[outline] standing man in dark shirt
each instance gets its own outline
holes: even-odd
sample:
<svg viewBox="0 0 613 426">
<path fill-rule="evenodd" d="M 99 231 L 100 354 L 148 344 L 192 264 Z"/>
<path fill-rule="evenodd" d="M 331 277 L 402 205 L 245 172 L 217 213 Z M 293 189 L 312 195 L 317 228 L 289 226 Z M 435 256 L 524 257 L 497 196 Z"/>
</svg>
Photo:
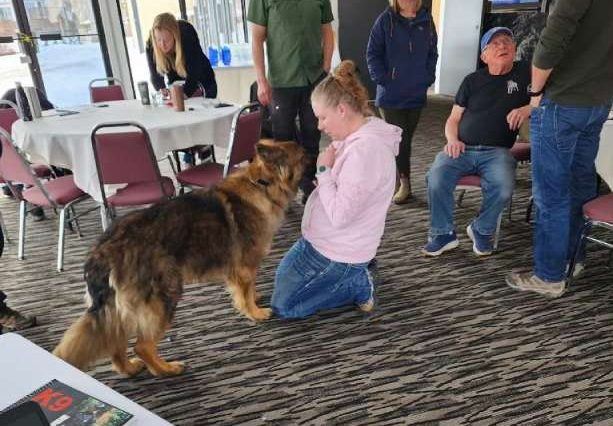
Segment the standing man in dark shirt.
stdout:
<svg viewBox="0 0 613 426">
<path fill-rule="evenodd" d="M 536 209 L 536 225 L 534 235 L 534 271 L 526 273 L 510 273 L 506 278 L 507 284 L 515 289 L 534 292 L 551 297 L 560 297 L 566 289 L 566 268 L 576 251 L 582 222 L 582 205 L 597 196 L 595 160 L 598 151 L 601 131 L 610 109 L 613 95 L 613 0 L 557 0 L 548 18 L 546 26 L 542 33 L 533 58 L 531 96 L 534 109 L 531 120 L 532 165 L 533 193 Z M 578 261 L 582 263 L 584 248 L 580 248 Z"/>
<path fill-rule="evenodd" d="M 296 140 L 305 148 L 309 162 L 307 166 L 300 186 L 304 194 L 303 204 L 314 189 L 315 165 L 319 151 L 320 131 L 311 105 L 310 96 L 315 85 L 325 77 L 330 70 L 334 43 L 334 37 L 331 25 L 333 18 L 330 0 L 250 0 L 247 19 L 252 23 L 252 51 L 258 86 L 258 98 L 261 104 L 266 105 L 271 104 L 272 127 L 274 139 L 281 141 Z M 268 74 L 266 73 L 264 57 L 264 42 L 268 61 Z M 300 122 L 299 137 L 296 133 L 296 116 Z"/>
<path fill-rule="evenodd" d="M 508 204 L 514 188 L 516 161 L 509 152 L 515 141 L 519 127 L 530 115 L 528 89 L 530 78 L 529 64 L 514 61 L 516 48 L 511 30 L 504 27 L 495 27 L 486 32 L 481 40 L 481 59 L 488 66 L 467 76 L 462 83 L 456 97 L 454 105 L 445 127 L 447 142 L 442 153 L 438 154 L 427 175 L 428 196 L 431 223 L 428 242 L 421 252 L 428 256 L 437 256 L 458 246 L 459 242 L 453 225 L 454 190 L 459 179 L 466 175 L 478 174 L 481 178 L 483 199 L 480 213 L 467 228 L 467 233 L 473 243 L 473 251 L 480 256 L 490 255 L 493 251 L 493 239 L 499 215 Z"/>
</svg>

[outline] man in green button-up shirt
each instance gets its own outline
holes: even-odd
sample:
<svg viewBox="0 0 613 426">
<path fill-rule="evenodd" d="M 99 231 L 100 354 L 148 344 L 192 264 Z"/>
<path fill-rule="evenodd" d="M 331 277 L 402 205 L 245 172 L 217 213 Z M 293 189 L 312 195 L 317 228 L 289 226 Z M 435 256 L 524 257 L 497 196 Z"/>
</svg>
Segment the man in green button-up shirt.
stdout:
<svg viewBox="0 0 613 426">
<path fill-rule="evenodd" d="M 271 112 L 274 138 L 279 141 L 298 140 L 306 150 L 310 163 L 306 170 L 301 185 L 304 194 L 303 203 L 312 191 L 315 172 L 315 163 L 319 150 L 320 133 L 318 129 L 318 124 L 310 103 L 310 95 L 313 88 L 330 70 L 332 56 L 334 45 L 334 37 L 331 25 L 333 18 L 330 0 L 250 0 L 247 19 L 252 23 L 252 52 L 258 84 L 258 100 L 264 105 L 271 105 Z M 264 43 L 266 43 L 268 64 L 268 75 L 266 75 L 264 56 Z M 300 130 L 296 129 L 296 116 L 300 117 Z"/>
</svg>

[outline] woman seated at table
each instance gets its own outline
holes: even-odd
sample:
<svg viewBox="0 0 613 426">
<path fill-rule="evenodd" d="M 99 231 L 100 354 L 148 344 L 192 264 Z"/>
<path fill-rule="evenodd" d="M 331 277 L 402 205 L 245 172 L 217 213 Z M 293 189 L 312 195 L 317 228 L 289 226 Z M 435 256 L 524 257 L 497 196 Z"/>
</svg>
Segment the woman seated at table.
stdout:
<svg viewBox="0 0 613 426">
<path fill-rule="evenodd" d="M 191 24 L 182 20 L 176 20 L 171 13 L 163 13 L 156 16 L 147 42 L 146 51 L 151 77 L 151 81 L 155 89 L 167 95 L 168 91 L 164 79 L 166 75 L 168 85 L 179 80 L 186 80 L 183 87 L 186 97 L 192 96 L 201 85 L 207 98 L 217 98 L 217 86 L 214 72 L 208 59 L 201 48 L 197 33 Z"/>
</svg>

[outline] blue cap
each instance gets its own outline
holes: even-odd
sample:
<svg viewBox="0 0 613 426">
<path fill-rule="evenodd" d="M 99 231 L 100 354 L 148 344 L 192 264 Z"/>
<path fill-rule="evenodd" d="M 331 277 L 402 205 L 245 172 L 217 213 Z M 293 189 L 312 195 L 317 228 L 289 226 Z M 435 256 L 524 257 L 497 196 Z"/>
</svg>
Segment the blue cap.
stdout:
<svg viewBox="0 0 613 426">
<path fill-rule="evenodd" d="M 480 48 L 481 52 L 483 52 L 494 36 L 500 33 L 508 34 L 513 39 L 513 33 L 510 28 L 504 27 L 494 27 L 489 30 L 482 36 L 480 44 Z"/>
</svg>

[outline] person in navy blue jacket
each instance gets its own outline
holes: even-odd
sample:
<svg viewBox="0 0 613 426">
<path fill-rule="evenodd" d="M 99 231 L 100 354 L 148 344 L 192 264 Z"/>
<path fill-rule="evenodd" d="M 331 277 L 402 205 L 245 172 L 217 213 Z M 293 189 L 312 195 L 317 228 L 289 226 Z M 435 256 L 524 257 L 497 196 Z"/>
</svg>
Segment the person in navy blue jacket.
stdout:
<svg viewBox="0 0 613 426">
<path fill-rule="evenodd" d="M 406 203 L 412 198 L 410 179 L 411 140 L 422 110 L 425 105 L 427 88 L 435 81 L 436 62 L 438 58 L 436 29 L 431 15 L 428 9 L 422 6 L 422 0 L 390 0 L 390 5 L 376 20 L 371 30 L 366 56 L 370 77 L 377 84 L 376 95 L 376 105 L 387 122 L 404 129 L 399 154 L 396 159 L 397 169 L 400 175 L 400 185 L 394 197 L 394 202 L 398 204 Z"/>
</svg>

